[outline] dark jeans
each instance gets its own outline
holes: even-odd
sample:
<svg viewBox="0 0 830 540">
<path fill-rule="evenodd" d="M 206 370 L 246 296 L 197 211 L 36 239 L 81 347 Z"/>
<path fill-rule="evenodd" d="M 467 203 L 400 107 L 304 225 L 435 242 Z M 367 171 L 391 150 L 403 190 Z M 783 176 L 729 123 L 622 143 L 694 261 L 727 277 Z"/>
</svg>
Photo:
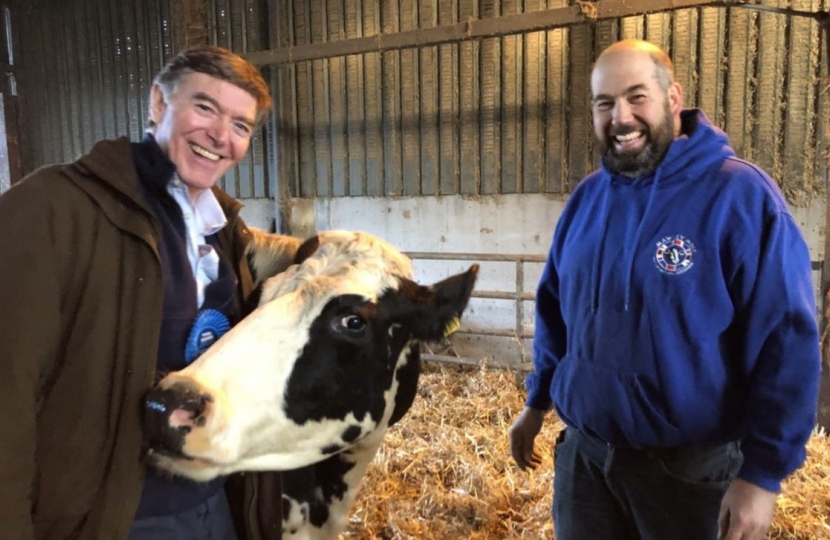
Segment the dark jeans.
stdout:
<svg viewBox="0 0 830 540">
<path fill-rule="evenodd" d="M 738 443 L 707 447 L 687 447 L 646 451 L 616 447 L 569 427 L 557 440 L 554 462 L 554 492 L 552 513 L 557 540 L 716 540 L 718 533 L 717 521 L 722 498 L 731 481 L 735 478 L 743 460 Z"/>
<path fill-rule="evenodd" d="M 149 517 L 136 520 L 133 524 L 127 540 L 237 540 L 233 525 L 227 499 L 224 490 L 220 490 L 217 494 L 206 501 L 189 510 L 169 516 Z"/>
</svg>

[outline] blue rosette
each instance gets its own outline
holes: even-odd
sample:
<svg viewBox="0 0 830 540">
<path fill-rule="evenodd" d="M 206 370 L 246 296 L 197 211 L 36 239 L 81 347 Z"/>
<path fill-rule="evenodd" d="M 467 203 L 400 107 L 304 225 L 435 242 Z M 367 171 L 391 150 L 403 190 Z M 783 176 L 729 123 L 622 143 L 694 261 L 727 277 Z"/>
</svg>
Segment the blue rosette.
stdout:
<svg viewBox="0 0 830 540">
<path fill-rule="evenodd" d="M 185 345 L 185 360 L 188 365 L 194 361 L 230 329 L 230 323 L 227 317 L 219 311 L 214 309 L 206 309 L 199 312 L 195 319 Z"/>
</svg>

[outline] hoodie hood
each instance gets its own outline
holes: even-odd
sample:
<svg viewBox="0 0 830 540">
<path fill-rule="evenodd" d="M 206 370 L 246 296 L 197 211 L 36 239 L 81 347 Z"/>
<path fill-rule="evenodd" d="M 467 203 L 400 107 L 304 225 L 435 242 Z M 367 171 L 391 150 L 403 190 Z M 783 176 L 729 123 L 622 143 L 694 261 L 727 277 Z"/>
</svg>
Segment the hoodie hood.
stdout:
<svg viewBox="0 0 830 540">
<path fill-rule="evenodd" d="M 634 253 L 641 237 L 644 225 L 647 221 L 659 187 L 679 182 L 692 181 L 714 165 L 734 155 L 726 134 L 712 124 L 701 109 L 689 109 L 681 111 L 681 135 L 674 139 L 664 157 L 653 173 L 633 179 L 620 175 L 616 175 L 607 170 L 603 161 L 599 174 L 603 191 L 600 214 L 602 230 L 606 231 L 609 219 L 612 188 L 613 184 L 626 185 L 636 190 L 648 187 L 648 194 L 643 212 L 624 258 L 624 266 L 626 285 L 624 296 L 624 309 L 628 312 L 630 300 Z M 599 280 L 602 243 L 598 241 L 595 245 L 595 256 L 591 271 L 592 291 L 591 312 L 596 313 L 599 306 L 600 285 Z"/>
<path fill-rule="evenodd" d="M 724 132 L 711 123 L 701 109 L 688 109 L 681 112 L 681 135 L 672 142 L 666 155 L 658 166 L 655 175 L 660 177 L 664 181 L 678 181 L 692 178 L 706 170 L 712 165 L 734 155 L 734 151 L 729 145 L 728 137 Z"/>
</svg>

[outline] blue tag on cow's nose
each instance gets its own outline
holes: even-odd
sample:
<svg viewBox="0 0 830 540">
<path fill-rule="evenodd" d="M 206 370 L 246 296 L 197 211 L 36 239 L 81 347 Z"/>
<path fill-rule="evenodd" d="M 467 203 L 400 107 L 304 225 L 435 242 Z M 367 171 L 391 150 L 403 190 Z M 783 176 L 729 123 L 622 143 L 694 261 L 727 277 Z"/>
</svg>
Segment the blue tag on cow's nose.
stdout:
<svg viewBox="0 0 830 540">
<path fill-rule="evenodd" d="M 194 361 L 222 336 L 230 329 L 230 324 L 226 316 L 217 310 L 211 309 L 206 309 L 199 312 L 195 319 L 191 330 L 186 342 L 185 349 L 185 360 L 188 365 Z"/>
</svg>

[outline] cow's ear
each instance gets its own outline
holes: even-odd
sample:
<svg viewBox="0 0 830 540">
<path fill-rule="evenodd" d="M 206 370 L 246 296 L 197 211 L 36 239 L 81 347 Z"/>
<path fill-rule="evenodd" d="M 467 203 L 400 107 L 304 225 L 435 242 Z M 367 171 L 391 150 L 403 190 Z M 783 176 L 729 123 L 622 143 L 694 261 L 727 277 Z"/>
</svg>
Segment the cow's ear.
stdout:
<svg viewBox="0 0 830 540">
<path fill-rule="evenodd" d="M 246 247 L 247 261 L 252 273 L 255 286 L 284 271 L 291 265 L 301 244 L 302 240 L 289 236 L 269 233 L 252 227 L 248 229 L 251 237 Z"/>
<path fill-rule="evenodd" d="M 320 239 L 319 235 L 314 235 L 302 243 L 297 250 L 293 260 L 294 264 L 301 264 L 312 255 L 320 247 Z"/>
<path fill-rule="evenodd" d="M 417 316 L 410 321 L 413 337 L 425 341 L 438 341 L 450 332 L 457 323 L 467 305 L 473 290 L 479 269 L 478 265 L 474 264 L 465 272 L 454 275 L 431 286 L 423 288 L 423 293 L 417 301 Z"/>
</svg>

